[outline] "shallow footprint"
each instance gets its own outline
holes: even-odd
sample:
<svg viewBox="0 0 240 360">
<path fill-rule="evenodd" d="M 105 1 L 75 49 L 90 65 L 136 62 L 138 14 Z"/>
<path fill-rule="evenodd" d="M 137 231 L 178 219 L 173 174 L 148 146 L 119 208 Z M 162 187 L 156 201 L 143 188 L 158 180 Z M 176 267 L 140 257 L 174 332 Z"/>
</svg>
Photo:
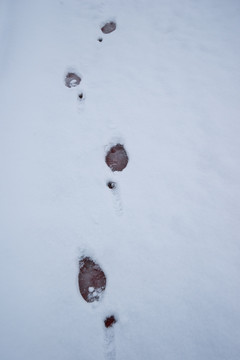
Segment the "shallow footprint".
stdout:
<svg viewBox="0 0 240 360">
<path fill-rule="evenodd" d="M 90 303 L 100 300 L 105 290 L 106 286 L 106 277 L 103 271 L 98 264 L 97 264 L 89 257 L 85 257 L 80 260 L 79 265 L 79 272 L 78 279 L 79 289 L 82 296 L 85 301 Z"/>
<path fill-rule="evenodd" d="M 75 73 L 71 72 L 69 72 L 65 77 L 65 86 L 69 88 L 75 87 L 80 84 L 81 80 L 80 76 Z"/>
<path fill-rule="evenodd" d="M 104 34 L 108 34 L 116 30 L 116 23 L 112 21 L 111 22 L 107 22 L 104 26 L 102 26 L 101 30 Z"/>
</svg>

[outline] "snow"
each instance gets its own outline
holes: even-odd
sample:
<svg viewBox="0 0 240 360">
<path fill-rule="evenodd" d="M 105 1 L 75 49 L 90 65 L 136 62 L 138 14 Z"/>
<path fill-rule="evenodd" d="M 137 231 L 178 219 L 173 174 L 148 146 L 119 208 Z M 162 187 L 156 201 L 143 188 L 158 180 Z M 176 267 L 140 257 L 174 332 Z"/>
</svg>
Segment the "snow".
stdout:
<svg viewBox="0 0 240 360">
<path fill-rule="evenodd" d="M 4 360 L 92 359 L 105 360 L 131 359 L 198 360 L 238 360 L 240 351 L 239 216 L 240 212 L 239 121 L 240 99 L 240 46 L 239 42 L 240 20 L 240 5 L 238 1 L 153 0 L 147 1 L 92 0 L 12 1 L 2 0 L 0 4 L 0 111 L 1 209 L 0 236 L 1 240 L 0 263 L 1 285 L 0 358 Z M 107 277 L 107 286 L 101 302 L 90 304 L 85 302 L 78 290 L 78 262 L 81 255 L 90 256 L 100 265 Z M 117 143 L 124 144 L 129 157 L 128 166 L 121 172 L 112 172 L 105 163 L 105 155 L 109 148 Z M 69 89 L 63 84 L 67 72 L 76 72 L 82 79 L 80 85 Z M 99 29 L 108 21 L 116 21 L 116 31 L 105 35 Z M 118 322 L 110 329 L 104 329 L 104 319 L 113 314 Z M 108 181 L 117 182 L 114 191 L 106 186 Z M 82 102 L 77 98 L 80 93 L 84 94 Z"/>
</svg>

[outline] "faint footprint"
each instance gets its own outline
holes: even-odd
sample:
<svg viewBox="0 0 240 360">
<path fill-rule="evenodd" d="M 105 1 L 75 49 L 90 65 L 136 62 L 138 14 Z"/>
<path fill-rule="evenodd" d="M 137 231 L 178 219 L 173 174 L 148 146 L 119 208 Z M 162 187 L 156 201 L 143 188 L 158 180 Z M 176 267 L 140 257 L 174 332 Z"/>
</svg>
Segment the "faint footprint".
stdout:
<svg viewBox="0 0 240 360">
<path fill-rule="evenodd" d="M 117 321 L 114 315 L 111 315 L 104 320 L 105 330 L 104 349 L 105 347 L 105 359 L 108 360 L 115 360 L 116 358 L 116 351 L 115 340 L 114 325 Z"/>
<path fill-rule="evenodd" d="M 92 302 L 99 301 L 102 297 L 106 287 L 106 277 L 103 271 L 98 264 L 97 264 L 89 257 L 83 257 L 79 262 L 79 272 L 78 279 L 79 289 L 82 296 L 85 301 L 90 303 Z"/>
</svg>

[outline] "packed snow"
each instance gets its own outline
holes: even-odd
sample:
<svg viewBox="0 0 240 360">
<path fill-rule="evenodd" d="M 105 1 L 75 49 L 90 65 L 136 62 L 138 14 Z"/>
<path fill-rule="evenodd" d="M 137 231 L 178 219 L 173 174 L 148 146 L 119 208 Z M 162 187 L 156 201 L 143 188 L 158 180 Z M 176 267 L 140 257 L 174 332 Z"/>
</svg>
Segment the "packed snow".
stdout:
<svg viewBox="0 0 240 360">
<path fill-rule="evenodd" d="M 0 189 L 1 202 L 0 217 L 0 276 L 1 280 L 0 317 L 0 360 L 147 360 L 239 360 L 240 348 L 240 168 L 239 164 L 240 104 L 240 2 L 236 0 L 51 0 L 0 0 L 0 154 L 1 166 Z M 78 285 L 79 261 L 83 256 L 92 258 L 101 268 L 107 279 L 106 288 L 100 300 L 89 303 L 82 298 Z M 108 150 L 118 144 L 124 146 L 128 157 L 127 166 L 121 171 L 112 171 L 105 161 Z M 77 74 L 75 78 L 66 83 L 66 74 Z M 107 318 L 115 319 L 107 329 Z"/>
</svg>

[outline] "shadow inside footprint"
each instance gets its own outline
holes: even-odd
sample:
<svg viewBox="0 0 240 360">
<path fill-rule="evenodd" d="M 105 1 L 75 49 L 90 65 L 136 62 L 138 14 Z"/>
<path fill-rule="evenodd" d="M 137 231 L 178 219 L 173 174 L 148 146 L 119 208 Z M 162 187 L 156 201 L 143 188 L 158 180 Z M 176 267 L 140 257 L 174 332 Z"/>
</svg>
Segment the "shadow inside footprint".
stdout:
<svg viewBox="0 0 240 360">
<path fill-rule="evenodd" d="M 121 171 L 127 166 L 128 162 L 128 156 L 126 150 L 125 150 L 123 145 L 119 144 L 115 145 L 116 146 L 111 147 L 106 156 L 105 160 L 107 165 L 110 167 L 113 172 L 116 171 Z"/>
<path fill-rule="evenodd" d="M 81 80 L 80 76 L 79 76 L 75 73 L 69 72 L 65 77 L 65 86 L 69 88 L 75 87 L 80 84 Z"/>
<path fill-rule="evenodd" d="M 107 22 L 101 29 L 101 30 L 104 34 L 108 34 L 116 30 L 116 23 L 112 21 L 111 22 Z"/>
<path fill-rule="evenodd" d="M 93 261 L 90 257 L 85 257 L 80 260 L 79 265 L 79 273 L 78 277 L 79 289 L 82 296 L 85 301 L 90 303 L 95 301 L 99 301 L 103 294 L 106 287 L 106 277 L 100 266 Z"/>
</svg>

